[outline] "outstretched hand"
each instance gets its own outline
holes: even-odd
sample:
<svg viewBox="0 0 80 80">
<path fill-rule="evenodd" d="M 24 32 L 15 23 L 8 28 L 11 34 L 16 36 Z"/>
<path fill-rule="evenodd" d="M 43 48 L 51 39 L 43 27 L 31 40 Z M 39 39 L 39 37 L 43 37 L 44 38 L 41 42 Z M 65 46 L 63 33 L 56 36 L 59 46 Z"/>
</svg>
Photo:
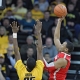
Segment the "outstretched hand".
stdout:
<svg viewBox="0 0 80 80">
<path fill-rule="evenodd" d="M 37 33 L 40 33 L 42 28 L 42 21 L 41 23 L 38 19 L 36 22 L 38 23 L 35 25 L 35 29 Z"/>
<path fill-rule="evenodd" d="M 64 17 L 60 18 L 59 17 L 58 21 L 61 22 L 64 20 Z"/>
<path fill-rule="evenodd" d="M 13 33 L 17 33 L 19 30 L 19 25 L 17 28 L 17 22 L 13 21 L 11 25 L 10 23 L 10 25 L 12 29 Z"/>
</svg>

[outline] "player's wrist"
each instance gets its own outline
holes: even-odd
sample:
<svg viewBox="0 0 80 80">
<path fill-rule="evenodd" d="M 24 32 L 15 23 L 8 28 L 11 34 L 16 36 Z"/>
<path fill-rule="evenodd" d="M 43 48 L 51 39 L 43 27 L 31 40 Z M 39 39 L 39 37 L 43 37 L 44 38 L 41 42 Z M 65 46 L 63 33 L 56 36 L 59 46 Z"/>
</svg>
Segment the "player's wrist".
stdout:
<svg viewBox="0 0 80 80">
<path fill-rule="evenodd" d="M 17 33 L 13 33 L 13 38 L 17 38 Z"/>
</svg>

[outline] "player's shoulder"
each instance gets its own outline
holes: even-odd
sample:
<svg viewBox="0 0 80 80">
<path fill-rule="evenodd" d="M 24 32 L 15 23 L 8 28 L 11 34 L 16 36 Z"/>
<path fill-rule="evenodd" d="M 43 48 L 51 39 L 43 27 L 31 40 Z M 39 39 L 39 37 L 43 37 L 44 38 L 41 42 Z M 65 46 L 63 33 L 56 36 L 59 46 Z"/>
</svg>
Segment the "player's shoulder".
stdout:
<svg viewBox="0 0 80 80">
<path fill-rule="evenodd" d="M 56 60 L 60 58 L 64 58 L 67 59 L 65 58 L 69 59 L 72 57 L 70 55 L 65 53 L 66 52 L 60 52 L 56 55 L 55 60 Z"/>
<path fill-rule="evenodd" d="M 17 60 L 17 62 L 15 64 L 15 68 L 18 66 L 23 65 L 22 60 Z"/>
<path fill-rule="evenodd" d="M 59 52 L 58 56 L 59 58 L 63 58 L 70 61 L 71 57 L 72 56 L 64 52 Z"/>
<path fill-rule="evenodd" d="M 72 56 L 64 52 L 59 52 L 58 55 L 61 56 Z"/>
<path fill-rule="evenodd" d="M 44 66 L 44 62 L 41 60 L 37 60 L 36 63 L 38 65 Z"/>
<path fill-rule="evenodd" d="M 43 63 L 43 61 L 41 60 L 37 60 L 36 63 Z"/>
</svg>

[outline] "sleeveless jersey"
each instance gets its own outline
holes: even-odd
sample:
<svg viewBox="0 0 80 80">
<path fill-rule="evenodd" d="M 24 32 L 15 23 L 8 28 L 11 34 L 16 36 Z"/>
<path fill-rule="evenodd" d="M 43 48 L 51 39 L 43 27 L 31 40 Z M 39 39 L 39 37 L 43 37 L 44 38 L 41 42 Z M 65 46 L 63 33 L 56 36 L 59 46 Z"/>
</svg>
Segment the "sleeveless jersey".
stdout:
<svg viewBox="0 0 80 80">
<path fill-rule="evenodd" d="M 54 66 L 52 62 L 51 62 L 49 67 L 44 66 L 46 67 L 45 68 L 49 73 L 49 80 L 65 80 L 68 70 L 70 65 L 71 57 L 70 55 L 63 52 L 60 52 L 55 56 L 54 61 L 56 61 L 60 58 L 63 58 L 67 60 L 68 62 L 65 68 L 54 69 L 53 66 Z"/>
</svg>

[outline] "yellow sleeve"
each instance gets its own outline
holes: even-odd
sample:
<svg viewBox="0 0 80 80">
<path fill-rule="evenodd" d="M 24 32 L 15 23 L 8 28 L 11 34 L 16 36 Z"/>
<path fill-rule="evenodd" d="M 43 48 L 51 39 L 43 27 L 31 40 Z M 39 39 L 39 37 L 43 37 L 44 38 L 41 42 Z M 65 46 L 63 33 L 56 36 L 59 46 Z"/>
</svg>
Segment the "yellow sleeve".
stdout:
<svg viewBox="0 0 80 80">
<path fill-rule="evenodd" d="M 21 78 L 21 75 L 22 71 L 25 71 L 25 67 L 26 68 L 24 64 L 23 65 L 22 60 L 18 60 L 15 65 L 15 69 L 17 70 L 17 75 L 18 73 L 19 78 Z"/>
<path fill-rule="evenodd" d="M 43 61 L 39 60 L 37 60 L 36 63 L 37 68 L 43 68 L 44 66 L 44 65 Z"/>
<path fill-rule="evenodd" d="M 37 60 L 36 65 L 36 67 L 39 71 L 39 76 L 41 77 L 43 73 L 44 65 L 43 61 L 39 60 Z"/>
</svg>

